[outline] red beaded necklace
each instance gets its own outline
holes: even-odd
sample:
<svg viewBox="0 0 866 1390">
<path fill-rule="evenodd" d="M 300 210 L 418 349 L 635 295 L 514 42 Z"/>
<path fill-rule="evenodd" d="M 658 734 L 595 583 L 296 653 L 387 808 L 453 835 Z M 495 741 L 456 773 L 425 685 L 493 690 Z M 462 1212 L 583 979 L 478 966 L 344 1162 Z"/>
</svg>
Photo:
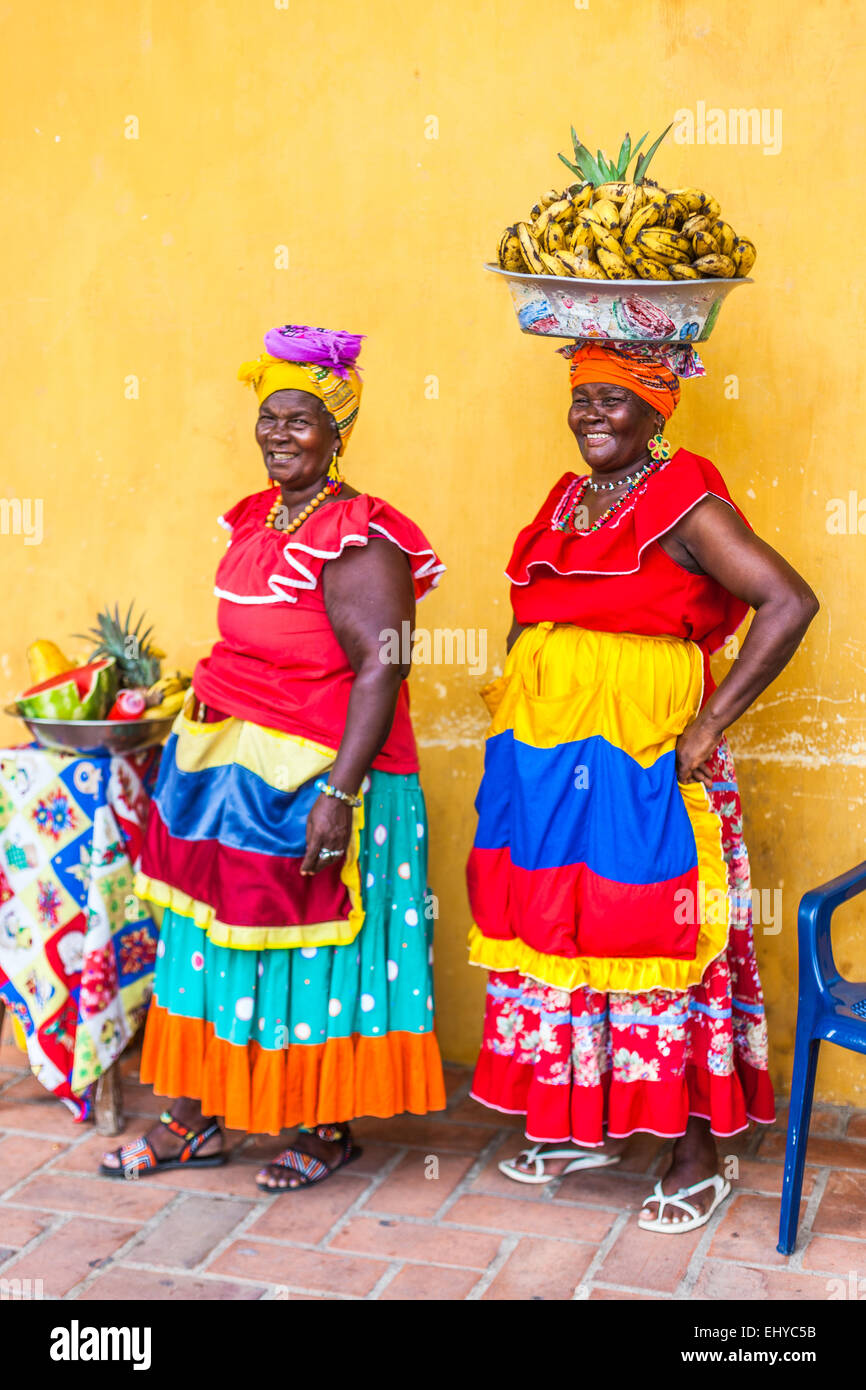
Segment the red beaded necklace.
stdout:
<svg viewBox="0 0 866 1390">
<path fill-rule="evenodd" d="M 584 496 L 591 480 L 589 474 L 579 478 L 569 487 L 567 495 L 554 514 L 551 523 L 551 529 L 566 531 L 575 535 L 585 535 L 597 530 L 621 511 L 633 492 L 650 476 L 666 465 L 668 459 L 654 459 L 633 475 L 628 488 L 596 520 L 590 527 L 575 525 L 575 515 L 582 506 Z"/>
</svg>

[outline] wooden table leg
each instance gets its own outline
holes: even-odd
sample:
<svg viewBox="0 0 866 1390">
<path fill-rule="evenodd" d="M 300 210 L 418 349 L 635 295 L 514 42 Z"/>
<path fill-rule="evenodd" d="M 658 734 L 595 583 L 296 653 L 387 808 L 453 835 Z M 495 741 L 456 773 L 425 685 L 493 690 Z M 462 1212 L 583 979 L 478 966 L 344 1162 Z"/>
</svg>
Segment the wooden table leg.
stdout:
<svg viewBox="0 0 866 1390">
<path fill-rule="evenodd" d="M 123 1129 L 125 1119 L 123 1107 L 121 1077 L 118 1059 L 100 1076 L 96 1084 L 94 1111 L 95 1127 L 98 1134 L 105 1136 L 114 1136 Z"/>
</svg>

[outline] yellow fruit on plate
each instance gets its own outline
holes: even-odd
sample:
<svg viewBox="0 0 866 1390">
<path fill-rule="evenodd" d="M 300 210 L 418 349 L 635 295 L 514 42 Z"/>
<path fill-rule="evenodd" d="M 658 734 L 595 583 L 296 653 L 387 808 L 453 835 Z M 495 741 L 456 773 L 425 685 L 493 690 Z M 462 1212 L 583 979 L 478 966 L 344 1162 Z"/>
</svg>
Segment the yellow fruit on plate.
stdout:
<svg viewBox="0 0 866 1390">
<path fill-rule="evenodd" d="M 573 214 L 572 202 L 567 198 L 561 198 L 546 208 L 536 220 L 534 230 L 536 237 L 540 239 L 548 226 L 553 221 L 560 221 L 564 219 L 570 219 Z"/>
<path fill-rule="evenodd" d="M 710 276 L 720 278 L 732 278 L 735 273 L 735 265 L 733 259 L 720 254 L 711 254 L 696 259 L 693 263 L 694 268 L 700 272 L 702 276 Z"/>
<path fill-rule="evenodd" d="M 576 278 L 598 280 L 607 280 L 604 270 L 588 255 L 586 256 L 573 256 L 573 273 Z M 562 259 L 564 259 L 567 253 L 563 253 Z"/>
<path fill-rule="evenodd" d="M 637 270 L 639 277 L 646 280 L 670 280 L 669 268 L 661 263 L 646 256 L 638 255 L 634 261 L 634 266 Z"/>
<path fill-rule="evenodd" d="M 497 250 L 497 257 L 501 267 L 512 272 L 519 273 L 526 270 L 526 266 L 519 241 L 514 226 L 505 229 L 500 240 Z"/>
<path fill-rule="evenodd" d="M 523 223 L 517 223 L 516 228 L 522 253 L 529 270 L 534 273 L 544 273 L 545 267 L 540 257 L 538 246 L 527 224 Z"/>
<path fill-rule="evenodd" d="M 27 657 L 32 687 L 75 668 L 75 663 L 69 660 L 52 640 L 40 639 L 28 648 Z"/>
<path fill-rule="evenodd" d="M 687 263 L 691 258 L 691 248 L 687 240 L 675 232 L 659 228 L 655 228 L 638 233 L 635 244 L 642 253 L 667 265 L 675 263 Z"/>
<path fill-rule="evenodd" d="M 548 253 L 554 254 L 566 245 L 567 235 L 561 223 L 552 220 L 548 225 L 541 240 L 541 247 Z"/>
<path fill-rule="evenodd" d="M 692 245 L 695 257 L 701 257 L 720 253 L 720 247 L 715 237 L 708 231 L 700 231 L 694 234 L 692 241 Z"/>
<path fill-rule="evenodd" d="M 622 256 L 619 234 L 594 224 L 593 233 L 597 248 L 603 248 L 610 254 L 616 257 Z"/>
<path fill-rule="evenodd" d="M 668 268 L 671 278 L 677 280 L 698 280 L 702 278 L 700 272 L 694 269 L 694 266 L 682 263 L 673 263 Z"/>
<path fill-rule="evenodd" d="M 632 278 L 629 266 L 621 255 L 613 253 L 601 245 L 597 251 L 597 258 L 608 279 L 621 280 Z"/>
<path fill-rule="evenodd" d="M 670 194 L 662 207 L 660 219 L 657 225 L 661 228 L 672 229 L 682 226 L 683 222 L 689 217 L 690 211 L 683 201 Z"/>
<path fill-rule="evenodd" d="M 552 276 L 561 276 L 568 273 L 557 255 L 542 250 L 538 253 L 545 267 Z"/>
<path fill-rule="evenodd" d="M 730 257 L 737 239 L 734 230 L 727 222 L 719 218 L 710 226 L 710 232 L 715 238 L 718 244 L 720 253 L 726 256 Z"/>
<path fill-rule="evenodd" d="M 576 190 L 570 193 L 570 199 L 573 211 L 575 214 L 587 207 L 591 203 L 594 191 L 593 185 L 588 183 L 580 187 L 576 187 Z"/>
<path fill-rule="evenodd" d="M 173 696 L 177 693 L 185 693 L 191 683 L 191 676 L 185 672 L 178 670 L 163 676 L 149 687 L 145 693 L 147 707 L 156 707 L 169 697 Z"/>
<path fill-rule="evenodd" d="M 672 189 L 671 194 L 677 198 L 683 203 L 690 213 L 698 213 L 703 209 L 705 201 L 705 196 L 701 190 L 694 188 Z"/>
<path fill-rule="evenodd" d="M 608 230 L 618 229 L 620 224 L 618 206 L 608 198 L 603 198 L 593 203 L 588 215 L 592 214 L 593 220 L 597 220 Z"/>
<path fill-rule="evenodd" d="M 658 203 L 649 201 L 634 214 L 623 233 L 623 241 L 633 243 L 640 232 L 653 227 L 657 224 L 660 216 L 661 209 Z"/>
<path fill-rule="evenodd" d="M 608 199 L 618 205 L 625 202 L 636 185 L 622 181 L 603 183 L 594 191 L 594 200 Z"/>
<path fill-rule="evenodd" d="M 578 221 L 569 243 L 570 250 L 575 254 L 580 248 L 591 249 L 595 244 L 592 228 L 590 223 L 579 217 Z"/>
<path fill-rule="evenodd" d="M 531 214 L 533 219 L 537 219 L 543 210 L 559 199 L 560 195 L 554 190 L 550 190 L 540 196 L 538 203 L 533 208 Z"/>
<path fill-rule="evenodd" d="M 620 206 L 619 217 L 621 227 L 626 228 L 634 215 L 644 203 L 645 199 L 643 190 L 636 184 L 630 186 L 630 190 L 627 196 Z"/>
<path fill-rule="evenodd" d="M 144 717 L 148 719 L 166 718 L 177 714 L 185 702 L 187 692 L 185 689 L 173 692 L 164 698 L 159 704 L 146 709 Z"/>
<path fill-rule="evenodd" d="M 591 260 L 589 253 L 584 247 L 577 254 L 564 250 L 557 253 L 555 259 L 562 267 L 560 274 L 581 277 L 581 265 Z"/>
<path fill-rule="evenodd" d="M 709 219 L 703 213 L 695 213 L 684 222 L 681 229 L 683 235 L 690 239 L 699 232 L 704 232 L 709 231 L 710 227 Z"/>
<path fill-rule="evenodd" d="M 738 278 L 747 277 L 754 264 L 757 253 L 754 244 L 747 239 L 741 238 L 736 241 L 731 255 L 735 265 L 735 273 Z"/>
</svg>

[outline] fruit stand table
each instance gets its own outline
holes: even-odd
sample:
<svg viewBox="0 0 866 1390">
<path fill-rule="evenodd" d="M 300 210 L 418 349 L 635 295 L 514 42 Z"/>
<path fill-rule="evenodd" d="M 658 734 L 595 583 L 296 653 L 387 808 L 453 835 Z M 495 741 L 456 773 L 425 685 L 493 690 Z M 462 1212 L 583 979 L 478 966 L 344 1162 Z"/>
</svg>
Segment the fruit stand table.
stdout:
<svg viewBox="0 0 866 1390">
<path fill-rule="evenodd" d="M 157 746 L 132 755 L 59 753 L 35 744 L 0 749 L 0 1011 L 5 1007 L 23 1027 L 30 1064 L 39 1081 L 83 1121 L 91 1117 L 95 1096 L 97 1127 L 104 1133 L 116 1133 L 122 1124 L 115 1062 L 142 1022 L 150 998 L 158 932 L 148 912 L 132 891 L 133 867 L 138 857 L 162 750 Z"/>
</svg>

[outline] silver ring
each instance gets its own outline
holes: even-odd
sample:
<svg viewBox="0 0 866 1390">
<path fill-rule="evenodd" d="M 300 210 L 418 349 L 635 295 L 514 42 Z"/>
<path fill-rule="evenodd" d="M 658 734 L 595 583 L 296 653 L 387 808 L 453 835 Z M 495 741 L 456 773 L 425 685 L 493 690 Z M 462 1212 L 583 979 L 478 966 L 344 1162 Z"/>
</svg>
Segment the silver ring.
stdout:
<svg viewBox="0 0 866 1390">
<path fill-rule="evenodd" d="M 321 848 L 318 853 L 318 858 L 331 860 L 330 859 L 343 857 L 344 851 Z"/>
</svg>

